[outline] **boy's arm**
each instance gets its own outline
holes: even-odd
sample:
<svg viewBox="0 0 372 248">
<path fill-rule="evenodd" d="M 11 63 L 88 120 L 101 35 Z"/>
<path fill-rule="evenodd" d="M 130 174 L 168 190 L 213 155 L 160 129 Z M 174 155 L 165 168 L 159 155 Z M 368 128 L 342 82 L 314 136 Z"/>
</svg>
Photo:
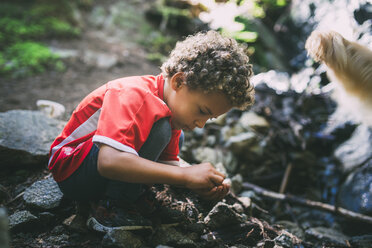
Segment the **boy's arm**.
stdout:
<svg viewBox="0 0 372 248">
<path fill-rule="evenodd" d="M 110 179 L 128 182 L 150 184 L 160 183 L 183 186 L 193 190 L 206 189 L 210 190 L 218 186 L 222 185 L 225 176 L 219 172 L 209 163 L 204 163 L 185 168 L 154 162 L 140 157 L 130 153 L 117 150 L 107 145 L 101 144 L 98 159 L 98 171 L 103 176 Z"/>
</svg>

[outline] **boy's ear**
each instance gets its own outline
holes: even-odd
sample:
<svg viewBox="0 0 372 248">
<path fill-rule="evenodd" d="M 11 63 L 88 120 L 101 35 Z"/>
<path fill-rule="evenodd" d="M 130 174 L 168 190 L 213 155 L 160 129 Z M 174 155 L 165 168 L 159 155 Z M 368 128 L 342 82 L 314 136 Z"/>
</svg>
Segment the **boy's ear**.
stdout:
<svg viewBox="0 0 372 248">
<path fill-rule="evenodd" d="M 171 86 L 173 90 L 177 90 L 183 87 L 185 80 L 185 78 L 183 72 L 178 72 L 172 76 L 170 80 Z"/>
</svg>

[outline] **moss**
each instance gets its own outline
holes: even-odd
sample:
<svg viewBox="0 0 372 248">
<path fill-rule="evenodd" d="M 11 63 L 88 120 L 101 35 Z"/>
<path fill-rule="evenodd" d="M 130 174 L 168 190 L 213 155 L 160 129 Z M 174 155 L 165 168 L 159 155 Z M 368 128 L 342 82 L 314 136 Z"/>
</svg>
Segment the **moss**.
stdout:
<svg viewBox="0 0 372 248">
<path fill-rule="evenodd" d="M 14 44 L 10 46 L 7 52 L 2 57 L 2 64 L 0 58 L 0 73 L 5 74 L 12 73 L 16 77 L 24 76 L 29 75 L 35 73 L 39 73 L 44 72 L 46 68 L 60 69 L 61 65 L 57 63 L 59 58 L 51 52 L 48 48 L 38 43 L 30 41 L 25 42 L 19 42 Z"/>
<path fill-rule="evenodd" d="M 28 1 L 7 1 L 0 3 L 0 74 L 15 77 L 20 77 L 43 72 L 47 69 L 54 69 L 60 71 L 64 69 L 64 63 L 46 47 L 42 43 L 42 41 L 49 38 L 70 38 L 77 37 L 81 34 L 79 28 L 74 27 L 73 17 L 73 7 L 84 1 L 80 0 L 71 1 L 61 0 L 56 0 L 50 1 L 44 0 L 32 0 Z"/>
<path fill-rule="evenodd" d="M 144 46 L 148 50 L 149 54 L 148 54 L 147 58 L 151 61 L 158 64 L 162 63 L 173 48 L 175 45 L 177 40 L 176 37 L 170 35 L 166 35 L 159 31 L 150 31 L 146 32 L 145 29 L 142 31 L 147 33 L 145 37 L 145 35 L 143 35 L 143 39 L 139 40 L 139 43 Z"/>
<path fill-rule="evenodd" d="M 41 23 L 45 28 L 46 26 L 46 34 L 47 36 L 60 37 L 76 37 L 80 35 L 80 29 L 74 27 L 67 22 L 56 18 L 54 17 L 49 17 L 42 20 Z"/>
<path fill-rule="evenodd" d="M 167 57 L 164 55 L 160 53 L 156 52 L 152 53 L 151 52 L 147 54 L 147 59 L 152 62 L 156 64 L 157 64 L 161 65 L 166 59 Z"/>
</svg>

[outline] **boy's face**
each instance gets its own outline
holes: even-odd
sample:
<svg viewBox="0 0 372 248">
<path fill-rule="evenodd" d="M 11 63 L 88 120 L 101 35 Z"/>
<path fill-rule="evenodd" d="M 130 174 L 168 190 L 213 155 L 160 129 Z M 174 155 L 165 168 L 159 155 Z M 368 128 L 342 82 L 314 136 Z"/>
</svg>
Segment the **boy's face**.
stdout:
<svg viewBox="0 0 372 248">
<path fill-rule="evenodd" d="M 169 81 L 168 89 L 164 99 L 172 112 L 172 127 L 176 129 L 191 130 L 197 127 L 202 128 L 208 119 L 217 117 L 229 111 L 232 107 L 227 98 L 222 92 L 214 92 L 206 94 L 200 90 L 191 90 L 184 82 L 181 77 L 177 77 L 176 73 Z"/>
</svg>

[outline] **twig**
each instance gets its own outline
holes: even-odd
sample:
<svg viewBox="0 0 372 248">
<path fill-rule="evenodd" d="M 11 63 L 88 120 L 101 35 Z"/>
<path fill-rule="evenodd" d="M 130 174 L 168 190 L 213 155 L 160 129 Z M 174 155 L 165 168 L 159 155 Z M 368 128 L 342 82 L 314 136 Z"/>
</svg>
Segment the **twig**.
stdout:
<svg viewBox="0 0 372 248">
<path fill-rule="evenodd" d="M 285 173 L 282 180 L 280 188 L 279 193 L 283 194 L 285 192 L 287 184 L 288 184 L 289 177 L 291 173 L 292 169 L 292 163 L 289 163 L 286 168 Z"/>
<path fill-rule="evenodd" d="M 372 217 L 354 212 L 343 208 L 336 207 L 332 205 L 324 203 L 309 200 L 294 196 L 291 195 L 278 193 L 271 191 L 265 189 L 253 184 L 245 182 L 242 187 L 246 190 L 252 190 L 256 193 L 264 196 L 270 198 L 282 201 L 285 201 L 306 206 L 321 210 L 327 211 L 333 213 L 339 214 L 340 215 L 351 219 L 368 223 L 372 225 Z"/>
<path fill-rule="evenodd" d="M 284 194 L 288 183 L 289 177 L 291 173 L 293 165 L 291 164 L 293 163 L 289 163 L 286 168 L 284 175 L 282 179 L 279 191 L 279 193 Z M 277 201 L 274 206 L 273 209 L 275 210 L 279 208 L 280 203 L 281 202 Z"/>
<path fill-rule="evenodd" d="M 19 198 L 24 195 L 25 191 L 22 192 L 17 195 L 17 196 L 5 203 L 5 205 L 7 205 L 13 202 Z"/>
</svg>

